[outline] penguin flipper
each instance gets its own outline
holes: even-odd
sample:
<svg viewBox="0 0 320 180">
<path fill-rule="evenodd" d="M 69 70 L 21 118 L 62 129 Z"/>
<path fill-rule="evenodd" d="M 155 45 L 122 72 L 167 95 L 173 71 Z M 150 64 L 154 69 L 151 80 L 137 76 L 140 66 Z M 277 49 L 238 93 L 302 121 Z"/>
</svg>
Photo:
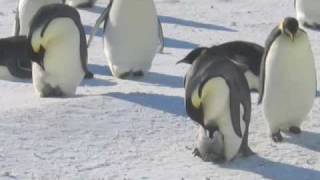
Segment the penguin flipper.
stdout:
<svg viewBox="0 0 320 180">
<path fill-rule="evenodd" d="M 264 92 L 265 78 L 265 73 L 266 59 L 268 55 L 268 54 L 273 42 L 275 41 L 277 37 L 281 35 L 281 32 L 278 26 L 274 28 L 271 33 L 268 37 L 266 41 L 264 53 L 262 58 L 260 70 L 259 95 L 258 104 L 262 104 L 261 103 L 263 99 Z"/>
<path fill-rule="evenodd" d="M 20 24 L 19 13 L 19 9 L 18 7 L 16 11 L 15 24 L 15 29 L 14 36 L 18 36 L 20 33 Z"/>
<path fill-rule="evenodd" d="M 197 48 L 192 51 L 183 59 L 177 62 L 176 64 L 183 63 L 192 64 L 197 58 L 203 54 L 208 50 L 210 49 L 206 47 L 199 47 L 201 48 Z"/>
<path fill-rule="evenodd" d="M 158 51 L 159 53 L 163 54 L 164 52 L 163 53 L 164 47 L 164 35 L 162 26 L 159 16 L 158 18 L 158 33 L 160 44 Z"/>
<path fill-rule="evenodd" d="M 98 29 L 103 22 L 105 22 L 105 26 L 107 22 L 109 17 L 110 10 L 112 6 L 113 2 L 113 0 L 110 0 L 109 4 L 108 5 L 97 20 L 91 34 L 87 44 L 88 48 L 89 47 L 94 37 L 98 30 Z"/>
</svg>

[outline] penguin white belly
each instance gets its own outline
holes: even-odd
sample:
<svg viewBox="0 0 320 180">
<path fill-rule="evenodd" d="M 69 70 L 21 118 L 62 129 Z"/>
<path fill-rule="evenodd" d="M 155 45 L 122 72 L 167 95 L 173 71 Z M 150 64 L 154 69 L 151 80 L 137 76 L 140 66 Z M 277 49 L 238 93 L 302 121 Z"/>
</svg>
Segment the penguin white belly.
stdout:
<svg viewBox="0 0 320 180">
<path fill-rule="evenodd" d="M 0 66 L 0 80 L 10 80 L 8 81 L 13 80 L 17 79 L 12 75 L 11 74 L 6 66 Z"/>
<path fill-rule="evenodd" d="M 113 74 L 117 76 L 126 72 L 135 71 L 147 71 L 151 68 L 152 61 L 157 51 L 159 39 L 158 34 L 158 26 L 156 10 L 152 0 L 115 0 L 113 3 L 105 31 L 104 46 L 104 50 L 108 60 L 109 66 Z"/>
<path fill-rule="evenodd" d="M 300 22 L 304 22 L 311 23 L 312 26 L 313 24 L 314 23 L 319 23 L 320 25 L 320 1 L 316 0 L 296 0 L 297 2 L 296 6 L 297 18 Z"/>
<path fill-rule="evenodd" d="M 31 21 L 34 16 L 40 8 L 46 5 L 57 3 L 61 3 L 61 0 L 20 0 L 19 3 L 18 9 L 19 13 L 20 27 L 20 35 L 28 35 Z"/>
<path fill-rule="evenodd" d="M 203 88 L 202 93 L 201 101 L 203 106 L 204 112 L 204 122 L 205 126 L 218 126 L 221 133 L 222 133 L 224 142 L 224 154 L 227 161 L 232 160 L 239 152 L 242 142 L 242 138 L 238 137 L 234 130 L 231 118 L 229 88 L 225 80 L 219 77 L 209 80 Z M 241 131 L 243 135 L 246 127 L 243 119 L 242 119 L 244 111 L 243 107 L 239 103 L 241 113 L 240 114 L 241 118 L 240 119 Z"/>
<path fill-rule="evenodd" d="M 74 24 L 72 20 L 68 18 L 60 18 L 56 20 L 53 20 L 48 27 L 52 33 L 63 29 L 64 33 L 56 33 L 62 35 L 53 39 L 47 44 L 45 48 L 46 50 L 44 58 L 44 64 L 45 72 L 38 64 L 34 63 L 32 68 L 34 77 L 33 81 L 37 91 L 40 94 L 45 85 L 48 84 L 53 88 L 59 87 L 65 95 L 69 96 L 74 95 L 77 87 L 80 83 L 83 78 L 85 73 L 83 69 L 81 64 L 80 53 L 80 39 L 79 32 L 77 28 Z M 47 35 L 45 32 L 45 36 Z"/>
<path fill-rule="evenodd" d="M 265 79 L 263 103 L 264 113 L 269 123 L 271 132 L 275 132 L 281 129 L 284 130 L 292 126 L 299 126 L 311 109 L 316 92 L 316 77 L 315 66 L 311 49 L 307 35 L 300 34 L 295 40 L 294 44 L 286 37 L 280 36 L 273 44 L 270 49 L 266 60 Z"/>
</svg>

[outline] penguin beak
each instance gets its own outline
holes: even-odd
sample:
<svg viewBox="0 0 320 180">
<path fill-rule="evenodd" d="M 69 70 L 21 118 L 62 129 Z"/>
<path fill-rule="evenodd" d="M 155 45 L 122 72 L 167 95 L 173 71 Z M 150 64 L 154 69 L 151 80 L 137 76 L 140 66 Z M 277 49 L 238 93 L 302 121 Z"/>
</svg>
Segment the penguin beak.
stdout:
<svg viewBox="0 0 320 180">
<path fill-rule="evenodd" d="M 32 54 L 32 58 L 31 56 L 32 61 L 36 63 L 44 70 L 45 70 L 44 65 L 44 60 L 45 48 L 44 50 L 43 46 L 40 46 L 39 50 L 37 51 L 33 51 Z"/>
</svg>

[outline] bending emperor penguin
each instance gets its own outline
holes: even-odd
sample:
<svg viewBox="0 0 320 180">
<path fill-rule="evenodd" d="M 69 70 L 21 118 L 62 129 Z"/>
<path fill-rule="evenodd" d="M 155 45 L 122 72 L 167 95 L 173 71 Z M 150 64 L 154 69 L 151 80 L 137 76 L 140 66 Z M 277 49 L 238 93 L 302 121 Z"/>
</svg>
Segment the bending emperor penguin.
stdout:
<svg viewBox="0 0 320 180">
<path fill-rule="evenodd" d="M 101 23 L 104 22 L 104 51 L 108 61 L 109 67 L 113 75 L 119 78 L 125 78 L 131 74 L 134 76 L 143 76 L 150 68 L 152 64 L 152 61 L 159 47 L 159 43 L 163 44 L 163 34 L 161 28 L 161 24 L 158 18 L 155 6 L 153 0 L 111 0 L 108 6 L 97 21 L 93 32 L 89 40 L 88 45 L 91 41 Z"/>
<path fill-rule="evenodd" d="M 53 4 L 41 8 L 32 20 L 29 37 L 34 52 L 38 54 L 38 58 L 33 58 L 32 72 L 33 74 L 33 83 L 37 93 L 42 97 L 65 96 L 69 96 L 74 95 L 77 87 L 80 83 L 83 77 L 87 71 L 86 67 L 87 63 L 87 52 L 85 34 L 81 24 L 80 17 L 76 9 L 62 4 Z"/>
<path fill-rule="evenodd" d="M 19 0 L 18 6 L 16 14 L 15 26 L 14 30 L 14 34 L 15 36 L 19 35 L 23 35 L 27 36 L 29 32 L 30 27 L 30 23 L 32 19 L 38 10 L 42 7 L 46 5 L 58 3 L 62 3 L 62 0 Z"/>
<path fill-rule="evenodd" d="M 300 126 L 303 120 L 305 119 L 312 107 L 314 99 L 316 95 L 316 72 L 314 59 L 307 33 L 299 28 L 298 22 L 295 18 L 287 17 L 272 31 L 267 40 L 264 55 L 262 60 L 259 103 L 262 103 L 265 117 L 268 121 L 272 137 L 275 142 L 279 142 L 283 139 L 280 131 L 290 130 L 289 132 L 297 134 L 301 132 Z"/>
<path fill-rule="evenodd" d="M 64 3 L 70 6 L 75 7 L 84 8 L 88 8 L 93 7 L 94 3 L 98 0 L 64 0 Z"/>
<path fill-rule="evenodd" d="M 210 50 L 210 52 L 221 56 L 225 56 L 225 59 L 230 61 L 236 64 L 239 69 L 244 73 L 249 85 L 250 90 L 253 91 L 258 92 L 260 83 L 259 84 L 260 69 L 261 65 L 261 61 L 264 51 L 263 47 L 255 43 L 243 41 L 233 41 L 227 42 L 222 44 L 213 46 L 209 48 L 205 47 L 198 48 L 194 50 L 185 58 L 183 62 L 190 64 L 194 63 L 194 60 L 198 58 L 203 50 Z"/>
<path fill-rule="evenodd" d="M 246 156 L 253 154 L 248 145 L 248 134 L 251 112 L 251 103 L 249 86 L 243 73 L 237 65 L 231 61 L 225 56 L 218 53 L 214 50 L 206 48 L 199 48 L 197 57 L 190 61 L 190 57 L 194 51 L 189 54 L 186 58 L 180 61 L 192 64 L 185 77 L 185 102 L 187 114 L 203 128 L 203 132 L 207 132 L 207 136 L 212 139 L 212 151 L 208 148 L 209 151 L 203 150 L 200 143 L 200 147 L 195 148 L 195 153 L 205 160 L 215 161 L 221 159 L 229 161 L 233 159 L 239 154 Z"/>
<path fill-rule="evenodd" d="M 12 37 L 0 39 L 0 79 L 7 80 L 15 80 L 16 78 L 21 79 L 27 79 L 31 78 L 32 73 L 31 72 L 31 63 L 30 58 L 32 55 L 32 49 L 27 37 L 25 36 L 16 36 Z"/>
<path fill-rule="evenodd" d="M 308 28 L 313 29 L 320 30 L 320 1 L 314 0 L 295 0 L 295 3 L 294 1 L 296 11 L 297 19 L 299 20 L 300 24 Z"/>
</svg>

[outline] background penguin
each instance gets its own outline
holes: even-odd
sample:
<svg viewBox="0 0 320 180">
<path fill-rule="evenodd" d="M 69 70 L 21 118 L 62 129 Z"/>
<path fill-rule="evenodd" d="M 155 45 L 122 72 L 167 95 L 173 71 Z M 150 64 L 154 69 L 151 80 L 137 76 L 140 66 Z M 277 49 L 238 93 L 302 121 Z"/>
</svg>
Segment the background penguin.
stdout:
<svg viewBox="0 0 320 180">
<path fill-rule="evenodd" d="M 34 85 L 37 93 L 44 97 L 57 96 L 69 96 L 74 94 L 77 86 L 78 86 L 86 71 L 87 56 L 87 52 L 85 36 L 81 23 L 80 17 L 76 9 L 62 4 L 53 4 L 41 8 L 32 21 L 29 37 L 34 52 L 37 53 L 39 58 L 33 58 L 32 61 L 34 62 L 32 67 L 33 79 Z"/>
<path fill-rule="evenodd" d="M 90 43 L 100 24 L 104 21 L 104 51 L 107 57 L 109 66 L 113 75 L 120 78 L 124 78 L 131 74 L 135 76 L 141 76 L 151 68 L 152 61 L 158 49 L 159 43 L 163 42 L 161 27 L 161 24 L 157 16 L 156 9 L 153 0 L 117 0 L 115 1 L 111 0 L 108 6 L 97 21 L 95 27 L 88 44 Z"/>
<path fill-rule="evenodd" d="M 200 55 L 192 61 L 192 66 L 187 73 L 185 79 L 185 100 L 186 110 L 191 119 L 197 122 L 207 131 L 209 131 L 209 137 L 212 138 L 216 130 L 222 135 L 223 139 L 224 148 L 223 158 L 229 161 L 236 157 L 240 153 L 246 156 L 254 154 L 248 146 L 248 134 L 251 111 L 251 103 L 249 86 L 243 73 L 237 66 L 223 55 L 215 54 L 215 51 L 210 49 L 198 49 Z M 184 59 L 179 62 L 186 62 L 190 63 L 189 59 Z M 200 154 L 201 158 L 207 155 Z M 202 152 L 202 150 L 196 150 L 195 151 Z M 191 56 L 190 53 L 187 58 Z"/>
<path fill-rule="evenodd" d="M 316 0 L 295 0 L 295 3 L 294 1 L 296 11 L 297 19 L 299 20 L 300 24 L 304 26 L 309 28 L 314 29 L 320 30 L 320 1 Z"/>
<path fill-rule="evenodd" d="M 266 47 L 261 65 L 261 85 L 259 103 L 262 103 L 265 117 L 268 121 L 273 140 L 276 142 L 282 141 L 282 137 L 280 131 L 284 130 L 288 130 L 293 133 L 301 133 L 300 125 L 311 109 L 316 95 L 316 72 L 314 59 L 307 33 L 299 28 L 298 22 L 295 18 L 287 17 L 275 28 L 269 36 L 266 42 Z"/>
<path fill-rule="evenodd" d="M 75 7 L 84 8 L 88 8 L 93 7 L 93 6 L 97 0 L 64 0 L 64 3 L 70 6 Z"/>
<path fill-rule="evenodd" d="M 46 5 L 58 3 L 62 3 L 62 0 L 19 0 L 18 6 L 16 14 L 15 26 L 14 31 L 14 35 L 28 35 L 30 27 L 30 23 L 32 19 L 38 10 L 42 7 Z"/>
<path fill-rule="evenodd" d="M 216 55 L 225 56 L 227 60 L 230 60 L 238 66 L 244 74 L 249 84 L 250 90 L 258 92 L 259 86 L 259 80 L 261 60 L 264 52 L 264 48 L 257 44 L 249 42 L 243 41 L 232 41 L 228 42 L 218 45 L 210 47 L 212 48 L 202 47 L 194 50 L 182 61 L 191 65 L 200 55 L 203 50 L 209 50 L 209 52 Z"/>
<path fill-rule="evenodd" d="M 15 36 L 13 37 L 12 37 L 0 39 L 0 79 L 9 80 L 13 80 L 16 78 L 20 78 L 24 79 L 27 78 L 31 78 L 31 63 L 30 58 L 32 55 L 32 49 L 30 44 L 26 36 Z"/>
</svg>

